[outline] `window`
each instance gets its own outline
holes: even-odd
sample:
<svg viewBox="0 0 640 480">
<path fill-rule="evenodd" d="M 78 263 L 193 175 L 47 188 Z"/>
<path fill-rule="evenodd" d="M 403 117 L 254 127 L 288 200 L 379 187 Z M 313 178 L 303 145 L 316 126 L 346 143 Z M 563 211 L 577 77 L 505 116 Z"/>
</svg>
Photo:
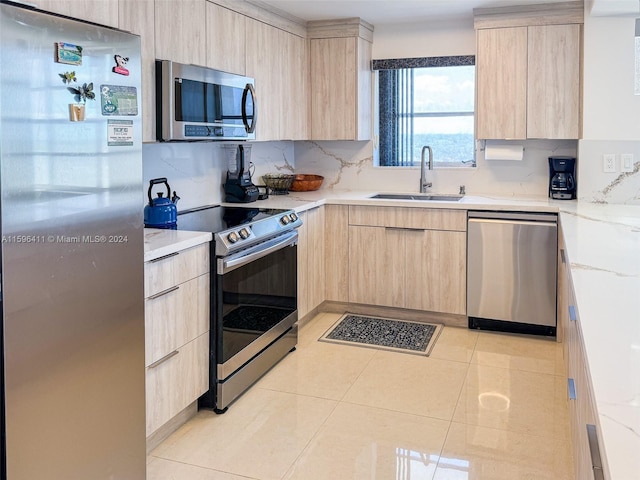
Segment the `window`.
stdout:
<svg viewBox="0 0 640 480">
<path fill-rule="evenodd" d="M 475 166 L 474 121 L 475 56 L 457 56 L 391 60 L 374 60 L 373 68 L 378 71 L 378 98 L 380 146 L 379 151 L 379 166 L 419 166 L 423 145 L 432 146 L 435 164 L 440 167 Z"/>
</svg>

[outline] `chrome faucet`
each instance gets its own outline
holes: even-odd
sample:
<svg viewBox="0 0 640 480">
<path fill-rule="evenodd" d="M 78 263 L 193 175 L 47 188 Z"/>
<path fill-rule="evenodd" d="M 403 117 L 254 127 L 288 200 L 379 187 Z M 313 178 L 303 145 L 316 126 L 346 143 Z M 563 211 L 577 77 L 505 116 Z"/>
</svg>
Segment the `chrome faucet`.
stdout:
<svg viewBox="0 0 640 480">
<path fill-rule="evenodd" d="M 432 183 L 426 181 L 425 160 L 425 150 L 428 150 L 429 154 L 428 161 L 428 170 L 433 170 L 433 154 L 431 146 L 423 146 L 421 154 L 421 167 L 420 182 L 420 186 L 419 193 L 426 193 L 428 188 L 432 187 Z"/>
</svg>

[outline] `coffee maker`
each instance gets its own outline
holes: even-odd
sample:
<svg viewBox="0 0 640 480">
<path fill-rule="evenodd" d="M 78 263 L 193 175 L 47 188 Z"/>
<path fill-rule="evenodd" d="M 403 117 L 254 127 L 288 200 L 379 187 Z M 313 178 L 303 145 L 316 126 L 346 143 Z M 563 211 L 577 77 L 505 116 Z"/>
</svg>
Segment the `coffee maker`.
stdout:
<svg viewBox="0 0 640 480">
<path fill-rule="evenodd" d="M 251 174 L 249 170 L 251 149 L 251 145 L 225 145 L 225 153 L 227 160 L 228 171 L 224 185 L 225 197 L 225 202 L 238 203 L 247 203 L 257 201 L 259 194 L 259 189 L 252 183 Z"/>
<path fill-rule="evenodd" d="M 548 158 L 549 164 L 549 197 L 553 199 L 569 200 L 576 198 L 576 158 L 565 156 L 554 156 Z"/>
</svg>

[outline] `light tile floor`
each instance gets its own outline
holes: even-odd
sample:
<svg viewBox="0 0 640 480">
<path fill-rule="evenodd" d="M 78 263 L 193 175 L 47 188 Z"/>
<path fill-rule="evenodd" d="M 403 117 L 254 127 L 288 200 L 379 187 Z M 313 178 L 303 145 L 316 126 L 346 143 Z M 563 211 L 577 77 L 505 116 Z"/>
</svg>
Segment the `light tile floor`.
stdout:
<svg viewBox="0 0 640 480">
<path fill-rule="evenodd" d="M 562 347 L 553 340 L 445 327 L 429 357 L 316 341 L 341 316 L 336 314 L 321 313 L 301 329 L 298 347 L 233 404 L 224 416 L 202 410 L 149 455 L 147 480 L 325 479 L 330 480 L 456 480 L 573 479 Z"/>
</svg>

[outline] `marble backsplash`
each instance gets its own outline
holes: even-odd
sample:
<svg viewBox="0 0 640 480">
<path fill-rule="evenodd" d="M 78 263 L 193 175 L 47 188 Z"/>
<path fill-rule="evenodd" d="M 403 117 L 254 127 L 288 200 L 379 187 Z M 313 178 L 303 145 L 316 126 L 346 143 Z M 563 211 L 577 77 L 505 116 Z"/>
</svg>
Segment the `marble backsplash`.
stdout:
<svg viewBox="0 0 640 480">
<path fill-rule="evenodd" d="M 178 211 L 205 205 L 220 204 L 223 199 L 223 184 L 226 177 L 227 165 L 223 147 L 226 143 L 210 142 L 173 142 L 169 143 L 143 144 L 143 172 L 145 203 L 147 199 L 147 191 L 150 179 L 162 177 L 166 177 L 171 187 L 181 198 L 178 204 Z M 254 183 L 261 184 L 261 176 L 266 173 L 292 173 L 294 169 L 294 147 L 292 142 L 252 142 L 251 159 L 255 168 L 253 175 Z M 162 186 L 155 186 L 154 191 L 162 191 Z"/>
<path fill-rule="evenodd" d="M 548 157 L 552 155 L 563 155 L 576 156 L 578 142 L 572 141 L 531 140 L 517 143 L 524 145 L 524 155 L 522 161 L 496 160 L 485 160 L 483 145 L 479 142 L 476 168 L 442 168 L 427 172 L 428 181 L 433 182 L 432 193 L 458 193 L 461 185 L 465 185 L 466 193 L 475 195 L 486 194 L 513 196 L 548 195 Z M 373 142 L 295 142 L 295 169 L 297 173 L 311 173 L 323 175 L 325 179 L 322 189 L 339 190 L 360 190 L 417 193 L 419 189 L 420 168 L 394 167 L 374 167 Z"/>
<path fill-rule="evenodd" d="M 457 193 L 463 184 L 468 195 L 530 196 L 546 196 L 548 191 L 548 157 L 552 155 L 578 156 L 578 195 L 581 200 L 595 203 L 640 204 L 640 142 L 628 141 L 570 141 L 531 140 L 523 142 L 524 156 L 522 161 L 486 160 L 480 143 L 476 168 L 438 169 L 427 172 L 434 193 Z M 382 168 L 374 166 L 373 142 L 306 141 L 302 142 L 281 141 L 277 142 L 252 142 L 251 160 L 254 165 L 253 181 L 257 184 L 262 184 L 261 176 L 266 173 L 310 173 L 323 175 L 325 180 L 321 188 L 333 191 L 358 190 L 417 193 L 419 189 L 419 168 Z M 223 200 L 223 184 L 227 169 L 223 143 L 212 142 L 143 144 L 143 158 L 144 198 L 146 203 L 148 183 L 151 178 L 167 177 L 172 189 L 180 196 L 179 210 L 219 203 Z M 602 156 L 606 153 L 617 153 L 617 173 L 604 173 Z M 634 153 L 635 163 L 633 172 L 620 172 L 620 157 L 622 153 Z"/>
<path fill-rule="evenodd" d="M 578 199 L 594 203 L 615 204 L 640 204 L 640 141 L 620 141 L 580 140 L 578 146 L 579 150 L 578 181 Z M 604 154 L 616 154 L 616 172 L 603 172 L 603 158 Z M 621 172 L 621 154 L 633 154 L 635 163 L 631 172 Z"/>
</svg>

